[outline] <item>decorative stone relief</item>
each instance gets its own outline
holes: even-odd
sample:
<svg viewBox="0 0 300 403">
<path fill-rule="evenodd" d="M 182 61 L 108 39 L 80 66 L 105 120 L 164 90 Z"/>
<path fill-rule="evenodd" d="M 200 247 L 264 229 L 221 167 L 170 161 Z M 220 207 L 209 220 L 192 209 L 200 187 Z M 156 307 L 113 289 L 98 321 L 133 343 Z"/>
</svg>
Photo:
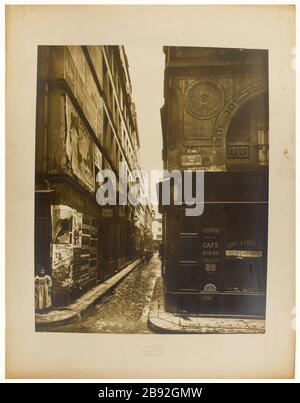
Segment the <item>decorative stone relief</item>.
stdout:
<svg viewBox="0 0 300 403">
<path fill-rule="evenodd" d="M 218 117 L 215 127 L 215 134 L 217 137 L 221 136 L 225 136 L 231 120 L 235 113 L 242 104 L 251 98 L 265 91 L 267 91 L 268 85 L 266 81 L 263 80 L 258 82 L 254 83 L 246 88 L 245 88 L 235 95 L 232 100 L 225 105 Z"/>
<path fill-rule="evenodd" d="M 209 80 L 202 80 L 194 83 L 187 89 L 186 96 L 186 110 L 189 114 L 195 118 L 200 119 L 209 119 L 215 116 L 222 107 L 224 102 L 224 95 L 222 87 L 217 83 L 213 81 Z"/>
</svg>

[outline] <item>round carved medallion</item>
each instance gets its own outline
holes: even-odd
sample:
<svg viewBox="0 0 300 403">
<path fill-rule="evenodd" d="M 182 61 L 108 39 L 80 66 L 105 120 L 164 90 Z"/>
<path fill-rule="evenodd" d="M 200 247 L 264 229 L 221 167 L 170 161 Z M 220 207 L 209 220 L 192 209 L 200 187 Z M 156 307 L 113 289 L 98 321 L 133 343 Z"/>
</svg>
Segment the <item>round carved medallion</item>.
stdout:
<svg viewBox="0 0 300 403">
<path fill-rule="evenodd" d="M 223 105 L 224 96 L 222 87 L 218 83 L 211 81 L 206 80 L 204 81 L 198 81 L 190 86 L 187 91 L 186 102 L 186 109 L 189 114 L 196 118 L 201 119 L 208 119 L 216 115 Z"/>
</svg>

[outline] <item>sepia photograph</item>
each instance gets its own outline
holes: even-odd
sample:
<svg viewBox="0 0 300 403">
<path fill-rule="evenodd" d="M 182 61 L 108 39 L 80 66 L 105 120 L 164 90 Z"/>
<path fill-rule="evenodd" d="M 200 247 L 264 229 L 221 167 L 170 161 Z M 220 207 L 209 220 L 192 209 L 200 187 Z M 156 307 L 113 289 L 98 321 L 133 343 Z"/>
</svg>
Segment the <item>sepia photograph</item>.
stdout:
<svg viewBox="0 0 300 403">
<path fill-rule="evenodd" d="M 269 161 L 268 50 L 260 49 L 166 46 L 152 50 L 152 75 L 162 80 L 153 80 L 153 110 L 139 118 L 141 97 L 134 98 L 134 86 L 145 72 L 139 62 L 148 49 L 127 46 L 77 46 L 39 46 L 37 50 L 37 77 L 35 187 L 35 322 L 37 331 L 112 333 L 263 333 L 265 329 L 268 235 L 268 171 Z M 160 106 L 155 102 L 160 96 L 163 102 Z"/>
<path fill-rule="evenodd" d="M 237 379 L 292 378 L 295 374 L 296 295 L 295 283 L 295 7 L 279 5 L 196 6 L 112 5 L 12 5 L 6 7 L 6 283 L 6 376 L 11 379 Z"/>
</svg>

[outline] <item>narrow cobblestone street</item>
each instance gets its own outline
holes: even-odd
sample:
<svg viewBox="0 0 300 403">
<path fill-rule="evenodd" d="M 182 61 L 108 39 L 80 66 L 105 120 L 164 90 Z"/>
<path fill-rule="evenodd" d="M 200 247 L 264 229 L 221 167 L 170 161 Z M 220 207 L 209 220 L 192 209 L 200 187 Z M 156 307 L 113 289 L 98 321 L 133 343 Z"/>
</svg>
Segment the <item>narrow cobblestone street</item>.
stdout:
<svg viewBox="0 0 300 403">
<path fill-rule="evenodd" d="M 156 278 L 160 276 L 161 266 L 161 261 L 156 255 L 147 263 L 143 263 L 135 269 L 109 294 L 102 298 L 100 302 L 95 307 L 91 309 L 80 319 L 69 324 L 47 328 L 47 331 L 60 332 L 108 333 L 152 333 L 147 324 L 150 300 L 152 295 Z"/>
</svg>

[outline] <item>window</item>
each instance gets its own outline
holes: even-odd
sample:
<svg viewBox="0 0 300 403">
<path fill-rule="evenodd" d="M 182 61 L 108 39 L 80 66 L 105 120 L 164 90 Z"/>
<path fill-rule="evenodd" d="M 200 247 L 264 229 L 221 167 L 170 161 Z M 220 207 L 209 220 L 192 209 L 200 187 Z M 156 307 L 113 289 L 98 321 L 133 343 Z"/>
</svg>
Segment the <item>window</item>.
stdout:
<svg viewBox="0 0 300 403">
<path fill-rule="evenodd" d="M 107 128 L 105 132 L 105 134 L 104 145 L 108 153 L 111 153 L 112 147 L 112 139 L 113 135 L 112 130 L 110 124 L 107 119 Z"/>
<path fill-rule="evenodd" d="M 107 68 L 106 61 L 104 57 L 105 56 L 102 56 L 103 72 L 103 87 L 106 98 L 107 97 L 109 96 L 108 92 L 109 92 L 108 86 L 109 80 Z"/>
<path fill-rule="evenodd" d="M 109 90 L 108 93 L 109 91 L 108 96 L 108 101 L 111 112 L 113 113 L 113 97 L 112 86 L 110 81 L 109 79 L 108 90 Z"/>
<path fill-rule="evenodd" d="M 103 121 L 103 125 L 104 141 L 104 145 L 107 149 L 108 143 L 108 134 L 109 136 L 108 129 L 108 125 L 109 125 L 107 116 L 105 112 L 104 111 Z"/>
<path fill-rule="evenodd" d="M 122 135 L 122 124 L 121 117 L 118 111 L 119 128 L 119 134 L 120 138 Z"/>
<path fill-rule="evenodd" d="M 118 97 L 119 91 L 119 87 L 118 72 L 115 64 L 114 69 L 114 79 L 115 87 L 117 95 Z"/>
<path fill-rule="evenodd" d="M 123 109 L 123 101 L 122 88 L 120 84 L 120 95 L 119 93 L 120 105 L 122 111 Z"/>
<path fill-rule="evenodd" d="M 117 169 L 120 167 L 118 166 L 120 161 L 120 150 L 118 145 L 117 144 L 116 151 L 116 159 Z"/>
<path fill-rule="evenodd" d="M 113 47 L 111 46 L 109 46 L 109 56 L 111 68 L 112 73 L 113 73 L 114 67 L 114 56 Z"/>
<path fill-rule="evenodd" d="M 112 134 L 112 141 L 111 154 L 111 158 L 114 164 L 115 166 L 116 164 L 116 142 L 114 137 L 113 136 Z"/>
<path fill-rule="evenodd" d="M 118 111 L 117 112 L 117 107 L 115 107 L 115 121 L 117 129 L 117 132 L 119 136 L 120 130 L 120 123 Z"/>
<path fill-rule="evenodd" d="M 102 56 L 103 71 L 103 74 L 106 75 L 107 73 L 107 68 L 106 61 L 104 56 Z"/>
</svg>

